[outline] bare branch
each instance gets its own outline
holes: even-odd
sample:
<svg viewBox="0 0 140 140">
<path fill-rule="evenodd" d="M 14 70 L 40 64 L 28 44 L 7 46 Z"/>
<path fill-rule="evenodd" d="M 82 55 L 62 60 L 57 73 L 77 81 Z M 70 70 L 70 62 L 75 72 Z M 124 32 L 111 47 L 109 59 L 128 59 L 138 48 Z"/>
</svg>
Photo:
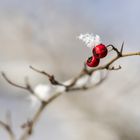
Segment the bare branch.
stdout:
<svg viewBox="0 0 140 140">
<path fill-rule="evenodd" d="M 86 90 L 90 88 L 96 87 L 102 83 L 106 78 L 107 77 L 102 78 L 99 82 L 91 86 L 87 86 L 86 84 L 81 86 L 82 87 L 76 87 L 76 84 L 79 79 L 84 76 L 87 75 L 91 76 L 95 71 L 104 70 L 104 69 L 109 70 L 117 70 L 121 69 L 121 66 L 115 68 L 114 66 L 111 67 L 112 64 L 119 59 L 125 57 L 131 56 L 140 55 L 140 52 L 132 53 L 127 53 L 123 54 L 123 49 L 124 43 L 122 43 L 121 49 L 120 51 L 115 47 L 112 45 L 111 44 L 106 47 L 112 47 L 112 51 L 113 49 L 117 54 L 117 55 L 104 65 L 93 69 L 87 69 L 86 64 L 84 64 L 84 66 L 81 72 L 74 78 L 73 78 L 72 82 L 68 85 L 64 85 L 64 84 L 56 80 L 54 76 L 49 74 L 44 71 L 39 70 L 31 66 L 29 67 L 33 70 L 48 77 L 48 78 L 52 85 L 60 86 L 64 86 L 65 88 L 65 92 L 75 91 L 82 90 Z M 44 101 L 40 100 L 41 102 L 40 108 L 37 111 L 31 120 L 24 124 L 23 126 L 25 130 L 21 137 L 20 136 L 20 140 L 26 140 L 32 134 L 34 126 L 37 122 L 44 109 L 54 100 L 58 97 L 63 94 L 64 90 L 63 92 L 59 92 L 50 97 L 47 101 Z M 26 79 L 26 86 L 23 86 L 16 84 L 10 80 L 9 80 L 5 74 L 6 73 L 2 73 L 2 75 L 7 82 L 12 85 L 17 87 L 28 91 L 39 98 L 37 99 L 41 99 L 35 94 L 33 94 L 34 92 L 31 87 L 28 81 Z"/>
<path fill-rule="evenodd" d="M 22 86 L 15 83 L 8 78 L 4 72 L 1 73 L 3 77 L 7 82 L 13 86 L 26 90 L 28 90 L 29 91 L 27 87 L 28 86 Z"/>
<path fill-rule="evenodd" d="M 111 64 L 112 64 L 119 59 L 124 57 L 135 56 L 140 56 L 140 52 L 135 52 L 133 53 L 127 53 L 120 55 L 118 55 L 109 61 L 109 62 L 102 66 L 98 67 L 94 69 L 89 70 L 88 73 L 91 74 L 95 71 L 106 69 L 109 70 L 113 70 L 109 68 Z"/>
<path fill-rule="evenodd" d="M 98 81 L 100 82 L 97 82 L 97 83 L 90 86 L 87 86 L 85 85 L 81 87 L 72 88 L 68 91 L 73 91 L 82 90 L 80 91 L 85 90 L 87 90 L 93 88 L 95 88 L 101 84 L 107 79 L 108 75 L 108 72 L 107 75 L 104 77 L 100 77 L 102 78 Z"/>
<path fill-rule="evenodd" d="M 9 139 L 11 140 L 15 140 L 15 136 L 13 131 L 11 127 L 9 127 L 11 126 L 6 123 L 2 121 L 0 121 L 0 125 L 6 130 L 9 135 Z"/>
<path fill-rule="evenodd" d="M 15 83 L 8 78 L 4 72 L 2 72 L 2 75 L 5 80 L 11 85 L 21 89 L 23 89 L 29 92 L 30 93 L 42 102 L 43 102 L 41 98 L 36 94 L 35 95 L 34 91 L 29 82 L 28 77 L 25 78 L 25 86 L 20 85 Z"/>
<path fill-rule="evenodd" d="M 48 77 L 48 78 L 51 83 L 51 84 L 61 86 L 65 86 L 63 87 L 67 86 L 59 82 L 55 79 L 54 75 L 51 75 L 44 71 L 40 70 L 37 69 L 32 66 L 29 66 L 31 69 L 35 71 Z"/>
<path fill-rule="evenodd" d="M 21 136 L 19 140 L 27 140 L 28 137 L 30 137 L 33 131 L 33 128 L 36 123 L 38 120 L 44 109 L 54 100 L 61 95 L 62 95 L 62 92 L 58 92 L 60 93 L 55 94 L 48 99 L 48 100 L 43 102 L 43 100 L 41 106 L 40 107 L 35 114 L 31 121 L 29 121 L 29 125 L 26 126 L 28 127 L 26 127 L 24 132 Z"/>
<path fill-rule="evenodd" d="M 46 101 L 42 102 L 41 106 L 40 107 L 36 113 L 31 121 L 26 121 L 28 122 L 24 124 L 23 123 L 22 128 L 25 128 L 26 129 L 22 136 L 21 136 L 20 140 L 25 140 L 29 137 L 30 137 L 33 131 L 33 128 L 40 116 L 45 108 L 53 101 L 58 97 L 63 94 L 63 92 L 59 92 L 55 94 Z M 96 87 L 102 83 L 106 78 L 108 76 L 106 76 L 103 78 L 97 83 L 93 86 L 89 87 L 84 86 L 76 88 L 70 88 L 67 90 L 65 91 L 67 92 L 80 90 L 83 91 L 81 90 L 86 90 L 90 88 Z"/>
</svg>

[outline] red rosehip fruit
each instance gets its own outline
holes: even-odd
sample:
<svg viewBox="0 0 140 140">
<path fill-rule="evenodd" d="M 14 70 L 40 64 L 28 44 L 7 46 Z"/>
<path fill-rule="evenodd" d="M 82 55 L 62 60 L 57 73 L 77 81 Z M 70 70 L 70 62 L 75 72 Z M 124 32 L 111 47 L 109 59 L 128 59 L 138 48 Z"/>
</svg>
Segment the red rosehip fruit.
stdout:
<svg viewBox="0 0 140 140">
<path fill-rule="evenodd" d="M 88 58 L 86 64 L 90 67 L 95 67 L 99 65 L 100 59 L 99 59 L 94 56 L 92 56 Z"/>
<path fill-rule="evenodd" d="M 106 46 L 104 44 L 100 44 L 98 45 L 95 47 L 94 47 L 92 51 L 94 56 L 98 58 L 103 58 L 107 55 L 108 51 Z"/>
</svg>

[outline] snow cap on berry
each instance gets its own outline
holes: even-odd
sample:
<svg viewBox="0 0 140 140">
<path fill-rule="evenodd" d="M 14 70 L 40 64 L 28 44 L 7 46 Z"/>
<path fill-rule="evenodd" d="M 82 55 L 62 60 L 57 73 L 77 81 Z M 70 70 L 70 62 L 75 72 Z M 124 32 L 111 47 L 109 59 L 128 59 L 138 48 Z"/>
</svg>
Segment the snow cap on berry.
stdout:
<svg viewBox="0 0 140 140">
<path fill-rule="evenodd" d="M 101 40 L 99 35 L 95 35 L 95 36 L 92 34 L 86 33 L 88 34 L 81 34 L 77 37 L 85 43 L 87 47 L 92 48 L 96 46 L 97 45 L 101 44 Z"/>
</svg>

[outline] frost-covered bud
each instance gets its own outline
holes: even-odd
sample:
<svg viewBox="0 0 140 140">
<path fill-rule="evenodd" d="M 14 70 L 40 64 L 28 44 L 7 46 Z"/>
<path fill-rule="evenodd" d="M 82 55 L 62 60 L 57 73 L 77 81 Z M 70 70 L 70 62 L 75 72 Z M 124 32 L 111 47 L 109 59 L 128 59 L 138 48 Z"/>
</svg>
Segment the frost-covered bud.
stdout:
<svg viewBox="0 0 140 140">
<path fill-rule="evenodd" d="M 99 35 L 95 35 L 95 36 L 92 34 L 87 34 L 89 33 L 85 34 L 80 34 L 78 38 L 84 42 L 87 47 L 92 48 L 96 46 L 97 45 L 101 44 L 101 40 Z"/>
</svg>

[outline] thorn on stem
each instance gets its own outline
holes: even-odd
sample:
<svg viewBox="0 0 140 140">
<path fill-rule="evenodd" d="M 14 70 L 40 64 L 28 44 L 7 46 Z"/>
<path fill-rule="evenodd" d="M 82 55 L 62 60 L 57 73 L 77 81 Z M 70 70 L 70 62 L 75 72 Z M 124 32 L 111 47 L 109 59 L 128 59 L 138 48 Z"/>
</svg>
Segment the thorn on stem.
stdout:
<svg viewBox="0 0 140 140">
<path fill-rule="evenodd" d="M 123 41 L 120 51 L 121 56 L 123 51 L 124 45 L 124 41 Z"/>
</svg>

